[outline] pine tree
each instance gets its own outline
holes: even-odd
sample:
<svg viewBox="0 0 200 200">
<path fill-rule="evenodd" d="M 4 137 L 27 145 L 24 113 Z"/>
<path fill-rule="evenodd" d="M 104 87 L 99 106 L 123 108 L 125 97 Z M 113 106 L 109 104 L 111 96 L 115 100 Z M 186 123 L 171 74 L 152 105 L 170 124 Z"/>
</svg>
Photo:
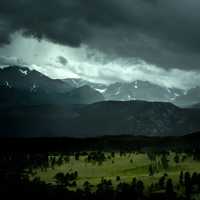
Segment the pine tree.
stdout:
<svg viewBox="0 0 200 200">
<path fill-rule="evenodd" d="M 167 170 L 169 167 L 169 161 L 164 153 L 161 158 L 161 162 L 164 169 Z"/>
<path fill-rule="evenodd" d="M 180 185 L 183 185 L 184 181 L 183 183 L 183 171 L 180 172 L 179 181 Z"/>
<path fill-rule="evenodd" d="M 178 156 L 177 152 L 174 158 L 175 163 L 178 164 L 180 161 L 179 154 Z"/>
<path fill-rule="evenodd" d="M 166 191 L 167 199 L 173 199 L 175 195 L 175 193 L 173 187 L 172 180 L 170 179 L 168 179 L 166 185 Z"/>
</svg>

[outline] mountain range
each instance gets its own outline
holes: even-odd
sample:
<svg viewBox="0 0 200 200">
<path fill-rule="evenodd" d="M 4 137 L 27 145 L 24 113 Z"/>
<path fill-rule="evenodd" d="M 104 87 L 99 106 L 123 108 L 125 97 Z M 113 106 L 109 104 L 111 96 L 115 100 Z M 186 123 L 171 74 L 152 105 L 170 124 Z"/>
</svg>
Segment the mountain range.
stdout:
<svg viewBox="0 0 200 200">
<path fill-rule="evenodd" d="M 127 101 L 134 100 L 153 101 L 170 102 L 178 106 L 183 107 L 190 107 L 193 105 L 200 103 L 200 87 L 191 88 L 187 91 L 182 89 L 176 88 L 171 88 L 157 85 L 150 82 L 146 81 L 137 80 L 132 82 L 117 82 L 109 85 L 100 83 L 94 83 L 86 80 L 69 78 L 67 79 L 52 79 L 39 72 L 35 70 L 31 70 L 26 67 L 15 66 L 11 66 L 6 68 L 0 69 L 0 86 L 6 88 L 10 88 L 33 93 L 41 95 L 44 94 L 49 97 L 47 99 L 53 99 L 46 103 L 75 103 L 85 104 L 92 103 L 105 100 L 112 101 Z M 74 94 L 66 95 L 71 92 Z M 76 95 L 73 93 L 77 93 Z M 43 103 L 46 101 L 42 101 Z"/>
<path fill-rule="evenodd" d="M 63 81 L 76 88 L 86 85 L 88 85 L 92 88 L 96 90 L 104 95 L 105 100 L 118 101 L 142 100 L 145 101 L 153 101 L 170 102 L 180 107 L 191 107 L 192 105 L 200 103 L 200 87 L 197 87 L 186 90 L 181 89 L 172 87 L 172 88 L 162 86 L 151 83 L 152 82 L 138 80 L 130 82 L 117 82 L 109 85 L 98 83 L 94 83 L 81 79 L 64 79 Z"/>
<path fill-rule="evenodd" d="M 123 134 L 155 136 L 182 135 L 200 130 L 200 113 L 198 108 L 200 100 L 199 93 L 199 88 L 194 88 L 188 91 L 181 90 L 176 88 L 167 88 L 143 81 L 136 81 L 129 83 L 116 83 L 108 85 L 97 83 L 93 83 L 80 79 L 68 79 L 60 80 L 52 79 L 34 70 L 28 68 L 17 66 L 11 66 L 0 70 L 0 128 L 1 126 L 0 136 L 24 136 L 28 137 L 55 136 L 66 136 L 81 137 L 107 135 L 125 135 Z M 192 103 L 188 108 L 182 108 L 173 104 L 188 105 Z"/>
</svg>

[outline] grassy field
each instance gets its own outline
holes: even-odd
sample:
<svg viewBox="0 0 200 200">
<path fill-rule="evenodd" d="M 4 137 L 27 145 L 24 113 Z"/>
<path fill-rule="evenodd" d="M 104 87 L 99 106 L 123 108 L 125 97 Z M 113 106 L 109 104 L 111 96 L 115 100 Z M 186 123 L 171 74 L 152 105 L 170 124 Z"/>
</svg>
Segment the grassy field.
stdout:
<svg viewBox="0 0 200 200">
<path fill-rule="evenodd" d="M 191 156 L 187 156 L 185 160 L 177 164 L 174 160 L 175 153 L 171 152 L 168 157 L 169 163 L 169 168 L 165 171 L 162 166 L 158 170 L 153 176 L 149 176 L 149 166 L 151 162 L 146 154 L 142 153 L 128 153 L 122 156 L 121 157 L 119 153 L 115 153 L 115 157 L 110 159 L 106 159 L 102 164 L 87 162 L 86 160 L 87 156 L 80 156 L 79 160 L 75 160 L 75 156 L 70 156 L 70 161 L 63 164 L 59 166 L 57 165 L 53 168 L 47 168 L 46 170 L 36 169 L 34 177 L 38 177 L 42 180 L 48 183 L 55 183 L 54 177 L 59 171 L 64 173 L 78 171 L 77 187 L 81 188 L 84 182 L 87 181 L 94 185 L 98 184 L 102 178 L 111 179 L 114 185 L 120 182 L 116 180 L 116 176 L 120 176 L 120 181 L 129 183 L 135 177 L 138 179 L 143 181 L 146 186 L 147 186 L 158 181 L 158 180 L 164 173 L 168 173 L 168 178 L 172 178 L 174 183 L 179 180 L 179 175 L 181 171 L 198 172 L 200 172 L 200 162 L 193 160 Z M 158 155 L 156 159 L 158 163 L 160 160 L 160 156 Z M 180 160 L 185 155 L 179 154 Z M 106 157 L 110 155 L 110 153 L 105 153 Z"/>
</svg>

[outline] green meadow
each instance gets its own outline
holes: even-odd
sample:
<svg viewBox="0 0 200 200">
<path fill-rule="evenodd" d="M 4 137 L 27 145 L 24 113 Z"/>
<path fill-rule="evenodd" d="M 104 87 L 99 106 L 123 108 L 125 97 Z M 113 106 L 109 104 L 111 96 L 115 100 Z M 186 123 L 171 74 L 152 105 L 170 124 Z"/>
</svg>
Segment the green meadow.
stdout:
<svg viewBox="0 0 200 200">
<path fill-rule="evenodd" d="M 88 162 L 87 156 L 79 156 L 78 160 L 73 156 L 68 156 L 68 161 L 64 161 L 60 164 L 55 164 L 52 168 L 52 165 L 44 169 L 41 168 L 34 170 L 34 175 L 31 176 L 31 179 L 38 177 L 39 178 L 47 183 L 55 184 L 55 175 L 60 172 L 65 173 L 70 173 L 76 171 L 78 172 L 78 177 L 76 181 L 77 185 L 76 188 L 81 188 L 83 184 L 87 181 L 95 186 L 100 182 L 102 178 L 111 180 L 114 186 L 118 184 L 121 181 L 129 183 L 135 178 L 144 182 L 145 186 L 149 186 L 153 183 L 158 182 L 159 178 L 166 173 L 168 178 L 172 179 L 174 183 L 179 182 L 179 176 L 181 171 L 185 172 L 187 171 L 192 173 L 195 172 L 200 172 L 200 161 L 193 160 L 192 156 L 187 155 L 183 154 L 178 154 L 179 158 L 179 162 L 176 163 L 174 158 L 176 154 L 171 152 L 167 157 L 168 161 L 168 166 L 165 170 L 161 163 L 161 155 L 158 155 L 154 161 L 151 161 L 146 153 L 127 153 L 121 156 L 120 153 L 116 153 L 113 158 L 110 153 L 106 152 L 105 154 L 106 160 L 100 163 L 93 161 Z M 151 164 L 156 165 L 156 169 L 152 175 L 150 175 L 149 167 Z M 59 155 L 55 155 L 50 157 L 52 160 L 53 156 L 55 160 L 58 160 Z M 117 176 L 120 177 L 117 180 Z"/>
</svg>

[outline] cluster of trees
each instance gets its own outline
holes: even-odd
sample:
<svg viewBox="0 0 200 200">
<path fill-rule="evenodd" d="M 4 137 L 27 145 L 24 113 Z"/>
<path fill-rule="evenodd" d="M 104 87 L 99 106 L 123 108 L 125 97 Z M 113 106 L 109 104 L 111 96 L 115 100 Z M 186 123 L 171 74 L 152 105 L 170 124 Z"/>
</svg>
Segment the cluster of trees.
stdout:
<svg viewBox="0 0 200 200">
<path fill-rule="evenodd" d="M 100 166 L 105 160 L 106 162 L 106 157 L 104 153 L 100 151 L 96 152 L 90 152 L 87 157 L 87 162 L 98 163 Z"/>
<path fill-rule="evenodd" d="M 0 185 L 1 189 L 0 192 L 1 196 L 4 196 L 8 198 L 13 197 L 32 199 L 40 198 L 49 199 L 86 200 L 98 200 L 107 199 L 111 200 L 132 199 L 136 199 L 141 200 L 149 198 L 144 195 L 144 186 L 143 182 L 135 179 L 134 178 L 131 184 L 120 182 L 115 188 L 113 185 L 111 180 L 107 180 L 103 178 L 97 186 L 96 186 L 94 191 L 94 186 L 87 181 L 83 184 L 82 189 L 73 190 L 69 190 L 68 187 L 73 185 L 78 176 L 77 172 L 72 172 L 74 173 L 69 173 L 65 174 L 61 173 L 56 174 L 55 178 L 57 185 L 51 184 L 47 184 L 39 179 L 38 177 L 33 180 L 29 180 L 21 176 L 18 180 L 18 184 L 11 184 L 8 179 L 7 182 L 0 180 Z"/>
<path fill-rule="evenodd" d="M 120 181 L 120 177 L 118 177 L 119 181 L 117 185 L 114 186 L 111 180 L 103 179 L 95 186 L 86 181 L 83 185 L 82 189 L 73 190 L 69 190 L 67 188 L 77 184 L 75 182 L 78 177 L 78 172 L 73 172 L 71 173 L 65 173 L 67 174 L 60 173 L 56 174 L 55 179 L 57 184 L 47 184 L 39 179 L 37 178 L 31 181 L 27 179 L 22 176 L 18 180 L 18 184 L 14 184 L 14 185 L 7 180 L 9 182 L 3 182 L 3 180 L 0 180 L 0 188 L 1 186 L 0 194 L 5 195 L 8 199 L 12 194 L 20 198 L 24 197 L 30 199 L 34 199 L 38 197 L 48 199 L 55 199 L 82 200 L 100 200 L 104 199 L 115 200 L 130 200 L 134 199 L 139 200 L 152 200 L 156 199 L 165 200 L 190 200 L 195 193 L 199 193 L 200 183 L 200 174 L 196 173 L 191 174 L 188 172 L 183 173 L 183 172 L 180 173 L 179 182 L 178 184 L 173 184 L 172 179 L 169 179 L 167 174 L 165 174 L 160 178 L 158 182 L 145 189 L 144 183 L 136 178 L 133 178 L 131 183 L 127 183 Z M 178 190 L 183 191 L 182 195 L 178 194 Z"/>
<path fill-rule="evenodd" d="M 170 166 L 169 162 L 170 163 L 169 157 L 170 153 L 167 151 L 155 152 L 157 151 L 150 151 L 146 153 L 148 157 L 151 162 L 148 169 L 150 177 L 151 176 L 152 176 L 156 173 L 157 173 L 162 169 L 166 170 L 166 172 L 169 168 Z M 196 151 L 188 152 L 174 152 L 175 154 L 173 158 L 173 160 L 177 165 L 180 163 L 185 161 L 188 156 L 192 156 L 194 161 L 195 160 L 198 161 L 200 157 L 200 156 L 199 152 L 195 150 Z"/>
<path fill-rule="evenodd" d="M 183 173 L 182 170 L 179 177 L 179 185 L 180 187 L 184 187 L 185 191 L 185 197 L 186 195 L 187 199 L 190 199 L 193 194 L 198 193 L 199 193 L 200 187 L 200 173 L 195 172 L 191 174 L 192 173 L 187 172 Z"/>
<path fill-rule="evenodd" d="M 8 182 L 13 184 L 13 185 L 18 183 L 22 177 L 28 179 L 28 175 L 33 174 L 33 170 L 36 168 L 47 168 L 49 164 L 48 155 L 47 153 L 36 153 L 18 152 L 0 152 L 0 179 L 4 182 Z"/>
<path fill-rule="evenodd" d="M 169 167 L 169 162 L 168 155 L 169 157 L 169 152 L 164 152 L 157 154 L 159 153 L 153 152 L 147 152 L 147 155 L 149 159 L 151 162 L 151 164 L 149 166 L 149 175 L 152 176 L 156 173 L 158 173 L 161 168 L 165 170 L 167 170 Z"/>
<path fill-rule="evenodd" d="M 53 170 L 56 166 L 60 166 L 66 163 L 69 163 L 70 161 L 70 155 L 64 154 L 61 154 L 57 155 L 53 155 L 49 156 L 48 160 L 49 160 L 48 164 L 49 163 L 48 167 L 52 168 Z"/>
<path fill-rule="evenodd" d="M 65 173 L 67 174 L 61 173 L 62 172 L 56 174 L 54 178 L 55 178 L 57 185 L 65 187 L 75 187 L 76 185 L 76 180 L 78 177 L 78 172 L 76 171 L 71 173 Z"/>
</svg>

